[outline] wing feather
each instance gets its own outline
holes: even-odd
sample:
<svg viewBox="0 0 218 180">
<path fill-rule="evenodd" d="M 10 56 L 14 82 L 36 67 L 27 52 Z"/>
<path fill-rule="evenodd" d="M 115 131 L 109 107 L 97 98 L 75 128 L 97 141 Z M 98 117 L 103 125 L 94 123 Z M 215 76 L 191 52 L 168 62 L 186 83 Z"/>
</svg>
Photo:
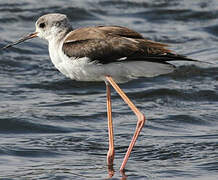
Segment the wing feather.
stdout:
<svg viewBox="0 0 218 180">
<path fill-rule="evenodd" d="M 168 48 L 167 50 L 167 45 L 149 40 L 145 39 L 142 35 L 134 31 L 124 27 L 116 26 L 98 26 L 96 27 L 90 27 L 77 29 L 69 33 L 64 41 L 62 49 L 67 56 L 76 58 L 87 57 L 92 61 L 97 61 L 100 63 L 105 64 L 113 62 L 117 62 L 121 59 L 125 57 L 125 61 L 147 61 L 161 63 L 167 63 L 167 61 L 180 60 L 195 61 L 184 56 L 172 53 Z"/>
</svg>

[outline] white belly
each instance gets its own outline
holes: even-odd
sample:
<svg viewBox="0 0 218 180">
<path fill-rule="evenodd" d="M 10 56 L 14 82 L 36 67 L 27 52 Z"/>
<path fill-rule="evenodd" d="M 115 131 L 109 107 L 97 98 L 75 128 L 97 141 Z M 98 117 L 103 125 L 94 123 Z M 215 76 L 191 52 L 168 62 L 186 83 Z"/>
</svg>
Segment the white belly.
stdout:
<svg viewBox="0 0 218 180">
<path fill-rule="evenodd" d="M 104 81 L 104 77 L 105 73 L 104 71 L 104 67 L 100 65 L 96 65 L 96 64 L 90 62 L 88 58 L 84 57 L 84 58 L 75 59 L 71 58 L 68 58 L 63 61 L 56 66 L 57 69 L 62 73 L 68 77 L 75 80 L 82 81 Z"/>
</svg>

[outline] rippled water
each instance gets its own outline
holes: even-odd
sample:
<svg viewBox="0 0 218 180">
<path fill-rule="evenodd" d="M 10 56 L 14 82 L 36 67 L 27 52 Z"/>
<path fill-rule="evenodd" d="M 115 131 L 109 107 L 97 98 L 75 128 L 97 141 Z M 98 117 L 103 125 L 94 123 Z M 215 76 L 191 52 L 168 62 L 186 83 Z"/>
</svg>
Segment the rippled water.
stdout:
<svg viewBox="0 0 218 180">
<path fill-rule="evenodd" d="M 218 1 L 214 0 L 205 1 L 173 0 L 175 1 L 159 0 L 155 1 L 143 0 L 128 1 L 124 0 L 60 1 L 55 0 L 49 1 L 0 0 L 0 47 L 34 30 L 34 23 L 37 18 L 45 13 L 58 12 L 67 14 L 75 27 L 94 25 L 108 25 L 112 24 L 126 26 L 139 32 L 149 39 L 170 44 L 170 49 L 193 58 L 209 62 L 213 64 L 198 63 L 192 64 L 184 62 L 177 64 L 178 68 L 174 73 L 153 78 L 143 78 L 121 85 L 126 93 L 146 116 L 148 121 L 141 134 L 126 167 L 127 180 L 162 179 L 216 179 L 218 175 L 218 60 Z M 32 40 L 0 53 L 0 179 L 58 179 L 73 179 L 77 180 L 90 179 L 104 179 L 108 177 L 106 162 L 106 155 L 108 146 L 105 89 L 104 83 L 89 83 L 72 81 L 62 75 L 54 68 L 49 59 L 46 41 L 38 40 Z M 118 170 L 135 127 L 136 119 L 134 115 L 114 91 L 112 96 L 116 154 L 114 167 L 115 171 L 114 179 L 121 179 L 121 175 Z"/>
</svg>

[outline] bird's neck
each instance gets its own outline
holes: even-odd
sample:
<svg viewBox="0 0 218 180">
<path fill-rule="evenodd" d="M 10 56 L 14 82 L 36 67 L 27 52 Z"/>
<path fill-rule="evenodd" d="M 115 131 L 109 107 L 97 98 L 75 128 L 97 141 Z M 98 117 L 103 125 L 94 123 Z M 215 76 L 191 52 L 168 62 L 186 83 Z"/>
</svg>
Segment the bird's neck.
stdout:
<svg viewBox="0 0 218 180">
<path fill-rule="evenodd" d="M 72 31 L 72 28 L 70 27 L 67 28 L 58 30 L 51 36 L 49 37 L 51 38 L 47 39 L 50 45 L 52 43 L 56 43 L 59 44 L 62 40 L 63 42 L 64 37 L 71 31 Z"/>
<path fill-rule="evenodd" d="M 61 38 L 64 38 L 66 35 L 67 34 L 74 29 L 71 27 L 69 27 L 63 30 L 60 30 L 59 33 Z"/>
<path fill-rule="evenodd" d="M 54 37 L 48 40 L 49 44 L 49 52 L 51 60 L 57 69 L 58 67 L 58 66 L 62 61 L 62 59 L 60 55 L 62 51 L 62 46 L 66 36 L 71 30 L 72 32 L 72 28 L 68 28 L 60 30 L 57 34 L 57 36 L 52 36 Z"/>
</svg>

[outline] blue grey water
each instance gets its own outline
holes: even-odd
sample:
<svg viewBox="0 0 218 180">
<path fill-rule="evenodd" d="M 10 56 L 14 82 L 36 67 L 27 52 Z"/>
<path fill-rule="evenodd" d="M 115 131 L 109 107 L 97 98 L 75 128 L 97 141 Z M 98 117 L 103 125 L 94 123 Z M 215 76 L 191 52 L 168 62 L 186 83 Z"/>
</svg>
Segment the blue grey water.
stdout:
<svg viewBox="0 0 218 180">
<path fill-rule="evenodd" d="M 200 0 L 196 1 L 184 0 L 169 1 L 165 0 L 132 0 L 72 0 L 64 1 L 52 0 L 48 1 L 42 0 L 18 0 L 0 0 L 0 46 L 7 44 L 34 30 L 34 24 L 38 17 L 46 13 L 58 12 L 68 14 L 74 28 L 97 25 L 117 25 L 126 26 L 139 32 L 149 39 L 169 44 L 169 48 L 174 51 L 213 64 L 180 62 L 177 70 L 173 73 L 153 78 L 143 78 L 120 85 L 137 106 L 147 117 L 147 123 L 142 131 L 126 167 L 126 175 L 128 180 L 147 180 L 217 179 L 218 175 L 218 0 Z M 105 88 L 104 83 L 75 82 L 65 77 L 53 67 L 48 55 L 47 43 L 39 39 L 34 39 L 17 46 L 0 52 L 0 179 L 6 180 L 17 179 L 22 180 L 31 179 L 56 180 L 69 179 L 82 180 L 86 179 L 95 180 L 108 178 L 106 156 L 108 145 Z M 119 168 L 135 128 L 136 122 L 136 117 L 113 90 L 112 95 L 116 155 L 114 167 L 115 171 L 114 180 L 122 179 Z"/>
</svg>

